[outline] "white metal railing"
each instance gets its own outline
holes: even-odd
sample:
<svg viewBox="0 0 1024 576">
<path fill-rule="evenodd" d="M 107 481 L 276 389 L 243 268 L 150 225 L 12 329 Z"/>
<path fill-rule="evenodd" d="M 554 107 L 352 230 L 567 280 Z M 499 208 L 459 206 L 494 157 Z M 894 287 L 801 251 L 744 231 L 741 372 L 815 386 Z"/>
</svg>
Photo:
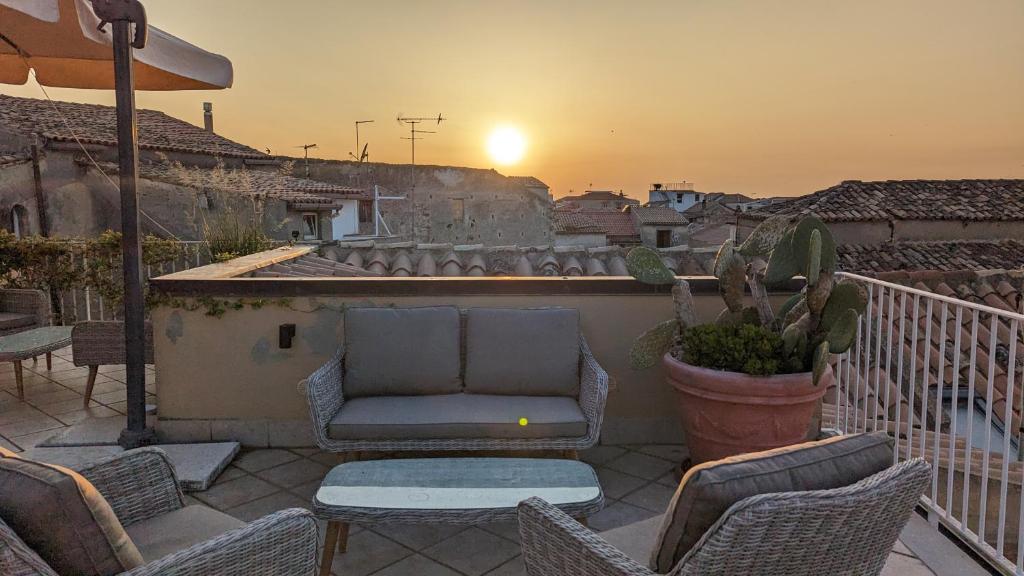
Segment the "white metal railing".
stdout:
<svg viewBox="0 0 1024 576">
<path fill-rule="evenodd" d="M 1004 573 L 1024 576 L 1024 541 L 1020 532 L 1024 519 L 1021 490 L 1024 479 L 1021 426 L 1024 343 L 1021 332 L 1024 315 L 1010 307 L 995 307 L 843 272 L 841 277 L 860 283 L 866 290 L 869 304 L 860 319 L 855 346 L 834 360 L 834 387 L 825 398 L 824 423 L 846 433 L 885 430 L 897 438 L 893 462 L 923 456 L 932 466 L 932 482 L 922 501 L 932 526 L 945 526 Z"/>
<path fill-rule="evenodd" d="M 119 306 L 107 300 L 90 288 L 79 288 L 62 292 L 58 297 L 59 314 L 54 316 L 64 325 L 71 325 L 76 322 L 88 320 L 111 320 L 120 319 L 122 312 Z M 158 266 L 145 266 L 143 271 L 146 280 L 158 276 L 205 265 L 210 263 L 207 249 L 203 241 L 179 241 L 181 256 L 171 261 L 165 262 Z M 84 268 L 89 265 L 84 253 L 72 252 L 70 265 Z M 113 274 L 119 274 L 120 267 L 113 267 Z M 121 277 L 114 278 L 115 282 L 121 282 Z"/>
</svg>

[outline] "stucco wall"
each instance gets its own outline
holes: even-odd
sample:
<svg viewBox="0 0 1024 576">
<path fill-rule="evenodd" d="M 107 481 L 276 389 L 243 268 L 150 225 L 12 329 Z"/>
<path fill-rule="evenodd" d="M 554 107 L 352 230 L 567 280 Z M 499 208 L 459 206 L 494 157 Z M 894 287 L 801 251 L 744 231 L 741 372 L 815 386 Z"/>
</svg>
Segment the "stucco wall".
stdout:
<svg viewBox="0 0 1024 576">
<path fill-rule="evenodd" d="M 668 247 L 684 245 L 688 243 L 688 230 L 686 226 L 639 226 L 640 230 L 641 240 L 644 245 L 651 247 L 657 247 L 657 236 L 659 230 L 667 230 L 671 232 L 671 242 Z"/>
<path fill-rule="evenodd" d="M 608 246 L 607 238 L 605 234 L 555 234 L 555 246 L 572 246 L 595 247 Z"/>
<path fill-rule="evenodd" d="M 672 392 L 664 383 L 660 368 L 639 372 L 628 367 L 627 352 L 635 336 L 672 314 L 669 296 L 661 294 L 602 295 L 598 294 L 566 294 L 567 289 L 554 286 L 542 293 L 519 295 L 377 296 L 370 289 L 364 294 L 328 295 L 292 298 L 286 306 L 268 305 L 260 309 L 230 310 L 218 319 L 201 312 L 159 307 L 154 313 L 157 383 L 160 405 L 158 430 L 167 438 L 177 440 L 237 439 L 248 444 L 308 445 L 311 441 L 306 401 L 297 383 L 326 361 L 342 341 L 342 308 L 350 305 L 401 306 L 452 305 L 463 307 L 524 307 L 563 306 L 581 310 L 582 330 L 599 362 L 610 373 L 612 384 L 602 435 L 603 443 L 674 442 L 681 441 Z M 702 321 L 711 321 L 723 307 L 717 294 L 697 294 L 697 308 Z M 278 348 L 278 326 L 287 323 L 297 325 L 292 349 Z"/>
<path fill-rule="evenodd" d="M 527 187 L 492 170 L 439 166 L 419 166 L 322 160 L 310 160 L 310 175 L 313 179 L 372 190 L 374 184 L 382 186 L 381 194 L 387 196 L 405 196 L 406 200 L 381 201 L 380 207 L 384 220 L 395 235 L 422 242 L 448 242 L 456 244 L 521 245 L 551 244 L 555 241 L 550 217 L 552 202 L 547 195 Z M 295 170 L 304 170 L 304 164 L 298 163 Z M 414 193 L 411 186 L 414 174 L 416 184 Z"/>
<path fill-rule="evenodd" d="M 0 228 L 12 232 L 12 211 L 16 205 L 23 207 L 29 218 L 29 233 L 38 233 L 40 229 L 36 199 L 34 191 L 34 181 L 30 162 L 0 168 Z"/>
</svg>

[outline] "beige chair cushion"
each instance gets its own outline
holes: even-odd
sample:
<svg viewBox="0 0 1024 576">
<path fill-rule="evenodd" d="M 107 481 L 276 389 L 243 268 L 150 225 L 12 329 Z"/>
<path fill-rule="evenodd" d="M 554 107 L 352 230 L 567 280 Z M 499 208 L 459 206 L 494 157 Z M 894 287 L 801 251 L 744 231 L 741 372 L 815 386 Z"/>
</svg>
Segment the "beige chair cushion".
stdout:
<svg viewBox="0 0 1024 576">
<path fill-rule="evenodd" d="M 427 307 L 423 308 L 349 308 L 344 315 L 345 355 L 344 394 L 346 398 L 366 396 L 444 394 L 460 392 L 462 387 L 460 375 L 460 351 L 461 317 L 456 307 Z"/>
<path fill-rule="evenodd" d="M 656 515 L 651 518 L 602 532 L 597 534 L 603 539 L 619 551 L 640 564 L 645 565 L 649 562 L 655 544 L 656 544 L 660 528 L 664 520 L 664 515 Z"/>
<path fill-rule="evenodd" d="M 26 314 L 6 312 L 0 312 L 0 330 L 7 330 L 33 326 L 37 321 L 37 316 L 30 314 Z"/>
<path fill-rule="evenodd" d="M 762 452 L 747 454 L 698 465 L 687 471 L 669 506 L 650 560 L 650 568 L 659 573 L 668 573 L 732 504 L 751 496 L 768 493 L 832 489 L 853 484 L 889 467 L 893 460 L 893 440 L 884 432 L 839 437 Z"/>
<path fill-rule="evenodd" d="M 486 394 L 570 396 L 577 397 L 579 393 L 579 311 L 574 309 L 500 309 L 479 308 L 468 310 L 466 322 L 466 393 Z"/>
<path fill-rule="evenodd" d="M 335 440 L 488 438 L 495 439 L 581 437 L 587 434 L 587 423 L 584 415 L 575 399 L 563 397 L 541 397 L 454 394 L 448 395 L 371 397 L 348 400 L 329 424 L 328 435 Z M 520 418 L 526 418 L 525 426 L 520 423 Z"/>
<path fill-rule="evenodd" d="M 27 460 L 5 451 L 0 456 L 0 515 L 12 530 L 56 572 L 61 575 L 86 574 L 100 576 L 113 575 L 143 565 L 143 558 L 107 502 L 91 483 L 79 474 L 67 468 Z"/>
<path fill-rule="evenodd" d="M 147 563 L 205 541 L 246 525 L 241 520 L 202 505 L 191 505 L 162 515 L 132 524 L 127 528 L 127 532 Z"/>
</svg>

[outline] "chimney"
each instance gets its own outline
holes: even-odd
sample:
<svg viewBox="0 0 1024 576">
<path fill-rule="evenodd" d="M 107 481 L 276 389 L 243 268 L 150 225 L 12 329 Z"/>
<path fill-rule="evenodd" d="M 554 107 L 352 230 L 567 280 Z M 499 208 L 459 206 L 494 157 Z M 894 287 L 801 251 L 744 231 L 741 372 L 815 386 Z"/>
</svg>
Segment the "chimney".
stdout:
<svg viewBox="0 0 1024 576">
<path fill-rule="evenodd" d="M 211 102 L 203 102 L 204 118 L 204 124 L 205 130 L 212 133 L 214 132 L 213 121 L 213 116 L 212 109 L 213 107 Z"/>
</svg>

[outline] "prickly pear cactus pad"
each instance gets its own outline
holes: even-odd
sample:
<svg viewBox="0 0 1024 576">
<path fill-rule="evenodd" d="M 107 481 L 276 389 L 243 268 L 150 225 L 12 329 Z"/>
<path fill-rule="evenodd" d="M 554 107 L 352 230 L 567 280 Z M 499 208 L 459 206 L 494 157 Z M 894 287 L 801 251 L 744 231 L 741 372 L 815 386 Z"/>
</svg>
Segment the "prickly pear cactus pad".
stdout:
<svg viewBox="0 0 1024 576">
<path fill-rule="evenodd" d="M 627 254 L 626 261 L 627 270 L 637 280 L 646 284 L 657 285 L 673 284 L 675 275 L 664 263 L 658 253 L 649 248 L 640 246 L 634 248 Z"/>
<path fill-rule="evenodd" d="M 673 345 L 679 333 L 679 323 L 674 319 L 662 322 L 636 339 L 630 351 L 630 364 L 635 369 L 645 369 L 654 366 L 658 361 Z"/>
</svg>

